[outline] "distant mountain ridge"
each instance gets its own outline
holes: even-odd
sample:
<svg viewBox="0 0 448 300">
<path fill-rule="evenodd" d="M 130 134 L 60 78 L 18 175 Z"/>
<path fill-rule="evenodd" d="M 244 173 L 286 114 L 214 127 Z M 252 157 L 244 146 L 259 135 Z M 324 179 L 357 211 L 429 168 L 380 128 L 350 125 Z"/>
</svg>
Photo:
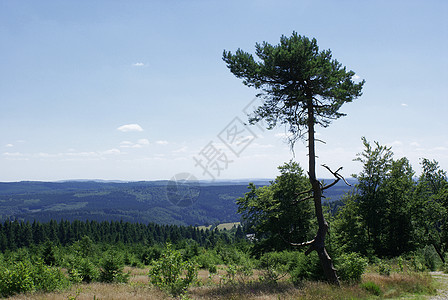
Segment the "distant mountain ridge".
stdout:
<svg viewBox="0 0 448 300">
<path fill-rule="evenodd" d="M 199 181 L 196 188 L 197 192 L 192 200 L 191 205 L 185 206 L 178 206 L 173 202 L 167 189 L 168 185 L 174 183 L 167 180 L 126 182 L 118 181 L 101 181 L 84 180 L 49 182 L 33 181 L 11 182 L 0 182 L 0 220 L 11 219 L 46 222 L 52 219 L 59 220 L 120 220 L 133 222 L 187 225 L 204 225 L 240 221 L 235 200 L 248 192 L 247 186 L 249 182 L 253 182 L 257 186 L 270 185 L 270 179 L 243 179 L 241 180 L 211 181 Z M 337 200 L 351 188 L 344 184 L 339 183 L 325 192 L 326 198 L 333 200 Z M 349 183 L 355 183 L 354 179 L 349 179 Z"/>
</svg>

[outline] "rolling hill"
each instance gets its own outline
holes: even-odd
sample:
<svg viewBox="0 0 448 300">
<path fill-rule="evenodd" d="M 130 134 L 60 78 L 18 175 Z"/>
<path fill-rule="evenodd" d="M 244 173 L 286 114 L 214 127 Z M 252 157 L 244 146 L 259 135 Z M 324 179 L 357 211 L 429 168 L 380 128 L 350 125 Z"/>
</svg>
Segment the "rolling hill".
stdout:
<svg viewBox="0 0 448 300">
<path fill-rule="evenodd" d="M 52 219 L 59 220 L 120 220 L 133 222 L 187 225 L 205 225 L 240 221 L 235 200 L 246 193 L 249 180 L 240 181 L 201 182 L 195 186 L 174 186 L 174 191 L 169 181 L 118 182 L 88 181 L 40 182 L 32 181 L 0 183 L 0 220 L 11 219 L 46 222 Z M 326 193 L 327 197 L 336 200 L 350 188 L 342 184 L 338 184 Z M 268 180 L 251 181 L 258 186 L 270 184 Z"/>
</svg>

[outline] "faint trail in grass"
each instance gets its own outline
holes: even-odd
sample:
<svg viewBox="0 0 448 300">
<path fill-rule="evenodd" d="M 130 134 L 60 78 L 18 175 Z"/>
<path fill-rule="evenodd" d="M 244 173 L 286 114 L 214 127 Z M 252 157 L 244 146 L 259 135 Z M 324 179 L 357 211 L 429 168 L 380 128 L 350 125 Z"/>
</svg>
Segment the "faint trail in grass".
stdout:
<svg viewBox="0 0 448 300">
<path fill-rule="evenodd" d="M 438 271 L 436 272 L 430 272 L 431 275 L 439 284 L 437 291 L 437 295 L 429 297 L 428 299 L 431 300 L 444 300 L 448 299 L 448 274 L 443 273 L 443 272 Z"/>
</svg>

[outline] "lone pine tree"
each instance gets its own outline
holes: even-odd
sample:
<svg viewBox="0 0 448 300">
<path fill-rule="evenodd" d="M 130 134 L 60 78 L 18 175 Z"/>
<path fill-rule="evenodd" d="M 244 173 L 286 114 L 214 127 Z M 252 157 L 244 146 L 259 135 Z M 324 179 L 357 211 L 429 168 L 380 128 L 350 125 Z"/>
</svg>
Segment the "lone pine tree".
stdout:
<svg viewBox="0 0 448 300">
<path fill-rule="evenodd" d="M 265 100 L 263 104 L 259 106 L 249 118 L 251 125 L 264 119 L 267 123 L 268 129 L 272 129 L 278 124 L 286 125 L 290 134 L 289 142 L 293 150 L 295 141 L 302 138 L 307 140 L 308 145 L 309 165 L 308 171 L 312 196 L 306 197 L 307 193 L 300 194 L 298 201 L 314 200 L 315 211 L 319 228 L 313 240 L 295 245 L 309 246 L 307 253 L 317 251 L 328 281 L 336 284 L 340 284 L 331 259 L 325 248 L 325 237 L 328 230 L 328 225 L 323 214 L 321 200 L 323 190 L 328 188 L 343 178 L 337 173 L 341 168 L 334 172 L 327 168 L 336 178 L 335 182 L 323 187 L 316 177 L 315 125 L 326 127 L 334 120 L 345 115 L 338 111 L 344 103 L 351 102 L 361 95 L 361 91 L 365 81 L 357 83 L 353 81 L 354 71 L 349 71 L 333 58 L 330 50 L 319 51 L 316 39 L 310 39 L 293 32 L 291 37 L 282 36 L 278 45 L 274 45 L 264 42 L 255 46 L 258 60 L 254 59 L 253 55 L 240 49 L 234 54 L 228 51 L 223 51 L 223 59 L 232 73 L 238 78 L 243 79 L 243 84 L 261 91 L 257 96 Z"/>
</svg>

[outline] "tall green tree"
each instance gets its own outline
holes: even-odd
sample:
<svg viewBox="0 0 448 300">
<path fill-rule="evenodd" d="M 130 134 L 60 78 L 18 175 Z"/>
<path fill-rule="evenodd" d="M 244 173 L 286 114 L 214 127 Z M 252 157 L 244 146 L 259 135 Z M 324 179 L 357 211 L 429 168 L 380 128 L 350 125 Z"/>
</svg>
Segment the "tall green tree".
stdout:
<svg viewBox="0 0 448 300">
<path fill-rule="evenodd" d="M 438 254 L 443 263 L 445 263 L 445 254 L 448 250 L 448 184 L 447 173 L 441 169 L 437 161 L 424 158 L 421 160 L 422 172 L 415 190 L 413 206 L 411 211 L 413 216 L 413 220 L 416 225 L 414 233 L 418 241 L 424 245 L 432 245 Z"/>
<path fill-rule="evenodd" d="M 358 161 L 362 163 L 363 167 L 362 171 L 358 174 L 353 175 L 358 181 L 356 188 L 357 189 L 359 210 L 366 229 L 368 244 L 369 249 L 373 249 L 382 245 L 381 239 L 383 235 L 384 217 L 386 209 L 386 201 L 384 195 L 382 194 L 381 187 L 389 171 L 393 161 L 393 153 L 390 147 L 384 146 L 375 141 L 373 147 L 365 137 L 361 137 L 364 147 L 364 151 L 358 154 L 354 161 Z"/>
<path fill-rule="evenodd" d="M 243 84 L 261 91 L 258 96 L 264 99 L 264 103 L 255 110 L 249 120 L 252 125 L 261 120 L 267 121 L 268 128 L 272 129 L 278 124 L 285 124 L 291 134 L 290 143 L 292 149 L 298 139 L 303 138 L 307 140 L 308 145 L 309 167 L 308 172 L 312 190 L 316 216 L 318 223 L 317 235 L 311 241 L 301 244 L 311 246 L 306 252 L 317 251 L 327 278 L 332 283 L 339 284 L 338 278 L 331 259 L 325 248 L 325 239 L 328 229 L 328 224 L 323 215 L 321 199 L 323 187 L 316 177 L 315 127 L 318 125 L 326 127 L 333 121 L 345 115 L 339 111 L 342 105 L 349 102 L 360 96 L 364 81 L 356 83 L 351 79 L 356 73 L 349 71 L 333 58 L 330 50 L 319 51 L 316 39 L 310 39 L 293 32 L 291 37 L 282 36 L 278 45 L 272 45 L 266 42 L 255 45 L 258 60 L 254 59 L 253 55 L 238 49 L 235 54 L 224 50 L 223 58 L 231 72 L 237 77 L 243 79 Z M 336 177 L 340 177 L 337 172 L 333 172 Z"/>
<path fill-rule="evenodd" d="M 248 232 L 254 232 L 256 240 L 254 251 L 257 254 L 270 251 L 279 251 L 287 249 L 292 247 L 284 241 L 305 241 L 311 237 L 313 224 L 312 220 L 313 216 L 313 207 L 309 201 L 297 202 L 297 195 L 304 191 L 308 191 L 310 187 L 309 181 L 299 164 L 291 161 L 279 167 L 280 174 L 270 185 L 257 188 L 252 182 L 249 186 L 250 190 L 244 197 L 237 199 L 238 211 L 241 214 Z"/>
<path fill-rule="evenodd" d="M 385 224 L 383 230 L 384 235 L 382 239 L 384 243 L 383 247 L 377 249 L 377 254 L 392 257 L 398 256 L 413 249 L 413 234 L 412 236 L 413 227 L 411 215 L 412 196 L 415 188 L 415 183 L 413 178 L 415 173 L 407 158 L 401 158 L 392 162 L 390 169 L 382 185 L 381 190 L 385 203 L 385 212 L 384 216 Z"/>
<path fill-rule="evenodd" d="M 393 257 L 413 249 L 414 245 L 413 230 L 413 222 L 411 216 L 412 201 L 415 185 L 413 178 L 414 172 L 409 162 L 405 157 L 394 161 L 392 148 L 380 145 L 377 141 L 373 145 L 363 137 L 364 151 L 358 154 L 355 160 L 363 163 L 363 170 L 357 175 L 352 175 L 359 180 L 354 191 L 345 197 L 345 204 L 336 217 L 334 225 L 336 232 L 336 241 L 342 247 L 365 255 L 370 254 Z"/>
</svg>

